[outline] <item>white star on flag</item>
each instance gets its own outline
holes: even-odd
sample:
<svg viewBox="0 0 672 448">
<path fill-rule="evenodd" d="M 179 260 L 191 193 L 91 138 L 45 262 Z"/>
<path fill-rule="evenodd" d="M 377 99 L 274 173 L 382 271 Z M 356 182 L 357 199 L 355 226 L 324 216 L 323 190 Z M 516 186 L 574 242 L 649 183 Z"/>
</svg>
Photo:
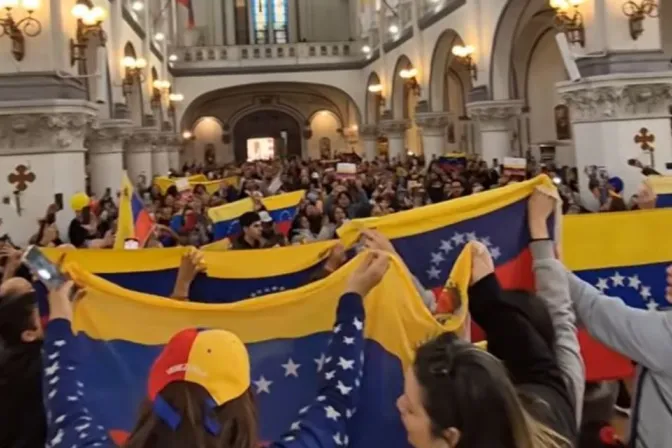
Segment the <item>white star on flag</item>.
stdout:
<svg viewBox="0 0 672 448">
<path fill-rule="evenodd" d="M 451 238 L 455 245 L 464 244 L 464 234 L 457 232 L 456 232 L 452 238 Z"/>
<path fill-rule="evenodd" d="M 448 240 L 441 240 L 440 249 L 442 251 L 447 254 L 448 253 L 453 249 L 451 242 Z"/>
<path fill-rule="evenodd" d="M 324 353 L 322 353 L 320 357 L 313 360 L 316 362 L 317 366 L 317 372 L 321 372 L 323 368 L 326 361 L 326 357 Z"/>
<path fill-rule="evenodd" d="M 58 340 L 53 343 L 55 347 L 62 347 L 66 345 L 66 341 L 64 340 Z"/>
<path fill-rule="evenodd" d="M 485 236 L 487 237 L 482 237 L 480 238 L 480 242 L 487 247 L 490 247 L 492 244 L 490 238 L 490 237 Z"/>
<path fill-rule="evenodd" d="M 439 264 L 445 260 L 441 252 L 431 253 L 432 260 L 431 263 L 434 264 Z"/>
<path fill-rule="evenodd" d="M 303 415 L 303 414 L 307 413 L 310 408 L 310 405 L 304 407 L 299 410 L 299 415 Z"/>
<path fill-rule="evenodd" d="M 427 271 L 426 270 L 428 276 L 431 280 L 433 278 L 435 279 L 439 279 L 441 271 L 437 269 L 433 264 Z"/>
<path fill-rule="evenodd" d="M 335 376 L 336 372 L 334 371 L 330 371 L 325 373 L 325 379 L 328 380 L 332 380 Z"/>
<path fill-rule="evenodd" d="M 51 376 L 55 374 L 58 370 L 60 367 L 60 365 L 58 361 L 57 361 L 52 364 L 52 365 L 45 368 L 45 372 L 46 376 Z"/>
<path fill-rule="evenodd" d="M 598 278 L 598 283 L 597 281 L 596 288 L 598 289 L 602 292 L 607 289 L 609 288 L 608 281 L 608 279 Z"/>
<path fill-rule="evenodd" d="M 341 440 L 340 433 L 337 432 L 333 437 L 333 439 L 336 445 L 341 446 L 343 445 L 343 441 Z"/>
<path fill-rule="evenodd" d="M 639 287 L 641 284 L 641 282 L 637 275 L 636 275 L 628 277 L 629 284 L 627 285 L 635 289 L 639 289 Z"/>
<path fill-rule="evenodd" d="M 333 331 L 336 335 L 337 334 L 341 331 L 341 326 L 340 324 L 335 326 Z"/>
<path fill-rule="evenodd" d="M 350 391 L 354 388 L 345 386 L 341 381 L 338 381 L 338 383 L 336 386 L 339 390 L 342 395 L 349 395 Z"/>
<path fill-rule="evenodd" d="M 658 308 L 658 303 L 653 300 L 651 300 L 647 302 L 647 308 L 650 310 L 657 310 Z"/>
<path fill-rule="evenodd" d="M 253 381 L 253 382 L 257 388 L 257 389 L 256 393 L 259 394 L 263 392 L 270 394 L 270 387 L 273 382 L 273 381 L 266 380 L 264 376 L 262 375 L 258 381 Z"/>
<path fill-rule="evenodd" d="M 287 363 L 281 365 L 285 370 L 285 377 L 292 376 L 299 378 L 298 377 L 298 369 L 300 366 L 300 364 L 296 364 L 290 357 Z"/>
<path fill-rule="evenodd" d="M 326 412 L 326 417 L 335 421 L 342 415 L 331 406 L 327 406 L 324 408 Z"/>
<path fill-rule="evenodd" d="M 623 280 L 624 282 L 625 277 L 621 276 L 618 272 L 614 272 L 616 273 L 611 277 L 611 279 L 614 285 L 614 287 L 617 286 L 624 286 Z"/>
<path fill-rule="evenodd" d="M 301 421 L 296 421 L 291 424 L 290 429 L 292 431 L 298 431 L 300 428 Z"/>
<path fill-rule="evenodd" d="M 648 286 L 642 286 L 640 291 L 640 295 L 646 300 L 650 298 L 651 296 L 650 287 Z"/>
<path fill-rule="evenodd" d="M 467 234 L 466 232 L 466 237 L 467 241 L 473 241 L 477 239 L 476 234 L 475 232 L 468 232 Z"/>
<path fill-rule="evenodd" d="M 339 357 L 339 360 L 337 364 L 344 370 L 354 369 L 353 368 L 355 360 L 348 360 L 342 357 Z"/>
<path fill-rule="evenodd" d="M 353 325 L 354 325 L 356 329 L 361 331 L 363 328 L 363 323 L 364 322 L 360 321 L 356 316 L 353 321 Z"/>
<path fill-rule="evenodd" d="M 493 259 L 493 260 L 497 260 L 501 255 L 501 249 L 500 251 L 499 247 L 492 247 L 490 250 L 491 255 Z"/>
<path fill-rule="evenodd" d="M 353 345 L 355 340 L 355 338 L 353 337 L 344 337 L 343 340 L 344 344 L 347 345 Z"/>
<path fill-rule="evenodd" d="M 322 395 L 321 395 L 316 398 L 316 400 L 319 402 L 321 402 L 326 400 L 326 396 Z"/>
</svg>

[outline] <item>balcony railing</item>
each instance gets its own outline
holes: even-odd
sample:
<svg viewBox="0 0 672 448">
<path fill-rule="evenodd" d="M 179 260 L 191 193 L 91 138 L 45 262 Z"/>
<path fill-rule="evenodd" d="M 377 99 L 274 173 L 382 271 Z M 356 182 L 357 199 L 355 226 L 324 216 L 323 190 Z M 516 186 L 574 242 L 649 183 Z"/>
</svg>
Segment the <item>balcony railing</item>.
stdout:
<svg viewBox="0 0 672 448">
<path fill-rule="evenodd" d="M 299 43 L 280 44 L 225 46 L 205 46 L 177 47 L 172 49 L 172 53 L 178 56 L 178 60 L 173 63 L 173 68 L 178 70 L 191 69 L 226 69 L 267 66 L 271 67 L 305 65 L 320 65 L 354 63 L 366 59 L 361 50 L 361 43 L 347 41 L 349 42 Z"/>
</svg>

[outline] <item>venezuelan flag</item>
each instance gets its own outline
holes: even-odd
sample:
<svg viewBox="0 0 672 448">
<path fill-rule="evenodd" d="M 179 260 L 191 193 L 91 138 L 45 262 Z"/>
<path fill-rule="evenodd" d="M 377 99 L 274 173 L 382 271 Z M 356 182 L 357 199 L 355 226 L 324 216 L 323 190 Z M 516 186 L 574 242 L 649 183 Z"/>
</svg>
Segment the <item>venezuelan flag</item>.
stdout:
<svg viewBox="0 0 672 448">
<path fill-rule="evenodd" d="M 470 241 L 479 241 L 488 247 L 495 264 L 496 274 L 503 288 L 534 290 L 534 277 L 532 271 L 532 259 L 528 247 L 531 239 L 527 222 L 527 201 L 530 194 L 538 187 L 553 188 L 551 180 L 546 176 L 539 176 L 534 179 L 462 198 L 384 217 L 350 221 L 339 230 L 340 237 L 347 243 L 352 244 L 358 237 L 362 227 L 376 228 L 389 238 L 411 271 L 426 288 L 430 288 L 442 299 L 443 283 L 462 248 Z M 586 360 L 588 378 L 592 380 L 604 379 L 601 374 L 611 378 L 622 374 L 624 359 L 588 338 L 582 346 Z M 597 363 L 592 360 L 606 360 L 614 362 L 597 371 L 592 369 Z M 481 340 L 485 335 L 474 325 L 473 340 Z M 447 304 L 439 299 L 439 311 L 450 309 Z M 555 222 L 549 223 L 551 234 L 555 234 Z M 574 228 L 570 232 L 577 232 L 581 229 Z M 585 333 L 582 337 L 589 338 Z"/>
<path fill-rule="evenodd" d="M 245 251 L 217 252 L 204 252 L 207 271 L 197 276 L 191 286 L 189 299 L 194 302 L 211 303 L 230 303 L 275 292 L 297 288 L 311 282 L 320 272 L 328 253 L 338 241 L 327 241 L 306 245 Z M 48 248 L 43 250 L 47 257 L 56 263 L 64 255 L 64 262 L 72 262 L 86 267 L 88 271 L 122 287 L 133 291 L 166 297 L 170 296 L 176 280 L 181 258 L 190 248 L 178 248 L 127 250 L 91 249 L 83 250 Z"/>
<path fill-rule="evenodd" d="M 232 187 L 238 187 L 240 180 L 240 176 L 230 176 L 223 179 L 209 181 L 205 175 L 199 174 L 187 178 L 192 189 L 201 184 L 210 195 L 211 195 L 218 191 L 224 184 Z M 168 189 L 176 183 L 177 178 L 171 178 L 164 176 L 159 176 L 154 179 L 154 183 L 160 190 L 163 195 L 165 195 Z"/>
<path fill-rule="evenodd" d="M 669 224 L 672 220 L 672 209 L 650 210 L 568 216 L 563 225 L 563 262 L 580 277 L 608 295 L 618 297 L 632 307 L 655 310 L 667 308 L 670 304 L 665 301 L 666 269 L 672 262 L 672 241 L 665 236 L 669 233 Z M 631 362 L 595 349 L 595 342 L 587 338 L 587 334 L 581 334 L 587 369 L 595 376 L 606 379 L 620 378 L 634 374 Z"/>
<path fill-rule="evenodd" d="M 450 153 L 445 155 L 438 158 L 438 163 L 444 171 L 450 172 L 451 171 L 460 170 L 465 168 L 467 164 L 467 159 L 466 154 L 462 153 Z"/>
<path fill-rule="evenodd" d="M 668 208 L 672 207 L 672 176 L 648 176 L 647 180 L 653 191 L 657 196 L 656 201 L 656 208 Z"/>
<path fill-rule="evenodd" d="M 73 323 L 83 355 L 80 370 L 87 390 L 83 399 L 120 443 L 133 426 L 139 403 L 146 393 L 146 378 L 152 362 L 172 335 L 185 327 L 222 328 L 234 332 L 246 343 L 251 358 L 252 382 L 260 412 L 261 436 L 266 440 L 274 440 L 291 426 L 302 407 L 314 401 L 328 346 L 338 300 L 350 275 L 361 266 L 363 258 L 358 256 L 328 278 L 300 288 L 234 304 L 216 305 L 180 302 L 128 291 L 81 269 L 78 265 L 65 264 L 71 276 L 87 288 L 87 296 L 75 305 Z M 361 380 L 360 405 L 351 415 L 350 447 L 359 448 L 382 446 L 388 448 L 407 447 L 406 435 L 395 403 L 403 388 L 403 373 L 413 360 L 413 348 L 426 339 L 443 331 L 456 329 L 461 322 L 457 318 L 447 327 L 440 326 L 425 307 L 404 267 L 398 259 L 393 258 L 389 269 L 381 282 L 366 298 L 365 351 L 366 366 Z M 451 277 L 458 290 L 465 292 L 464 275 Z M 296 366 L 296 375 L 289 374 L 286 365 Z"/>
<path fill-rule="evenodd" d="M 140 247 L 144 247 L 154 228 L 154 221 L 146 209 L 142 200 L 135 191 L 125 171 L 122 180 L 117 229 L 114 248 L 117 249 L 123 249 L 125 240 L 129 238 L 137 239 Z"/>
<path fill-rule="evenodd" d="M 254 204 L 252 198 L 246 198 L 238 201 L 209 209 L 208 214 L 213 223 L 213 228 L 214 240 L 220 240 L 238 234 L 241 230 L 239 224 L 238 219 L 243 213 L 254 210 Z M 284 194 L 262 198 L 262 203 L 273 219 L 279 231 L 287 235 L 297 211 L 298 206 L 305 194 L 304 190 Z"/>
</svg>

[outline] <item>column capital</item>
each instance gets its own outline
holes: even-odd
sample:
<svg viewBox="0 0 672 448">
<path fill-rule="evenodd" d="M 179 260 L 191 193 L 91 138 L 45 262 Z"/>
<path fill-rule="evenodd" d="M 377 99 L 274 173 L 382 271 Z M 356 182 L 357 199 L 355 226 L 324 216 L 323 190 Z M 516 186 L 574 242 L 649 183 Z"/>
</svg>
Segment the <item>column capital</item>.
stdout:
<svg viewBox="0 0 672 448">
<path fill-rule="evenodd" d="M 423 135 L 442 135 L 450 121 L 451 115 L 445 112 L 423 112 L 415 114 L 415 121 L 418 127 L 422 128 Z"/>
<path fill-rule="evenodd" d="M 70 152 L 85 152 L 83 142 L 87 128 L 94 120 L 97 111 L 93 104 L 86 101 L 74 100 L 54 100 L 34 101 L 12 101 L 0 102 L 0 151 L 7 155 Z"/>
<path fill-rule="evenodd" d="M 128 146 L 129 152 L 136 153 L 152 152 L 153 146 L 157 144 L 158 133 L 157 129 L 153 127 L 137 127 L 132 129 L 132 133 L 128 140 L 129 144 Z"/>
<path fill-rule="evenodd" d="M 504 121 L 520 114 L 524 105 L 523 100 L 497 100 L 495 101 L 482 101 L 467 103 L 466 106 L 468 114 L 473 118 L 477 119 L 481 122 L 500 121 Z"/>
<path fill-rule="evenodd" d="M 672 94 L 672 72 L 654 73 L 626 74 L 596 76 L 572 83 L 566 82 L 558 83 L 558 92 L 564 103 L 569 109 L 571 122 L 598 122 L 628 119 L 655 118 L 669 118 L 670 113 L 668 107 Z"/>
<path fill-rule="evenodd" d="M 379 135 L 379 129 L 378 125 L 374 124 L 365 124 L 359 127 L 359 134 L 360 138 L 364 141 L 371 140 L 377 140 Z"/>
<path fill-rule="evenodd" d="M 157 144 L 164 147 L 158 150 L 168 152 L 177 151 L 181 145 L 181 136 L 171 131 L 169 132 L 162 132 L 157 135 Z"/>
<path fill-rule="evenodd" d="M 118 153 L 123 151 L 123 144 L 131 135 L 132 123 L 130 120 L 122 119 L 109 119 L 94 122 L 87 132 L 85 143 L 90 152 L 98 154 L 109 153 Z"/>
<path fill-rule="evenodd" d="M 410 126 L 409 120 L 382 120 L 379 124 L 381 132 L 385 134 L 389 137 L 393 137 L 399 138 L 404 136 L 406 131 Z"/>
</svg>

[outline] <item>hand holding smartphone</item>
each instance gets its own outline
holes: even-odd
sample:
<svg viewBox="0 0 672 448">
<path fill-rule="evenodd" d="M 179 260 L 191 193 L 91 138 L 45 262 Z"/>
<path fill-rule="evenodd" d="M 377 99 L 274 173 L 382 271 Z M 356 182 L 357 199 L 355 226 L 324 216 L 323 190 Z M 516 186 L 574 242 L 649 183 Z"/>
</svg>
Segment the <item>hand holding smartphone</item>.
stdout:
<svg viewBox="0 0 672 448">
<path fill-rule="evenodd" d="M 59 267 L 48 259 L 37 246 L 31 245 L 25 251 L 22 258 L 22 263 L 26 265 L 35 276 L 46 286 L 49 291 L 54 291 L 61 287 L 71 279 L 61 271 Z M 77 292 L 77 288 L 72 288 L 71 300 Z"/>
</svg>

